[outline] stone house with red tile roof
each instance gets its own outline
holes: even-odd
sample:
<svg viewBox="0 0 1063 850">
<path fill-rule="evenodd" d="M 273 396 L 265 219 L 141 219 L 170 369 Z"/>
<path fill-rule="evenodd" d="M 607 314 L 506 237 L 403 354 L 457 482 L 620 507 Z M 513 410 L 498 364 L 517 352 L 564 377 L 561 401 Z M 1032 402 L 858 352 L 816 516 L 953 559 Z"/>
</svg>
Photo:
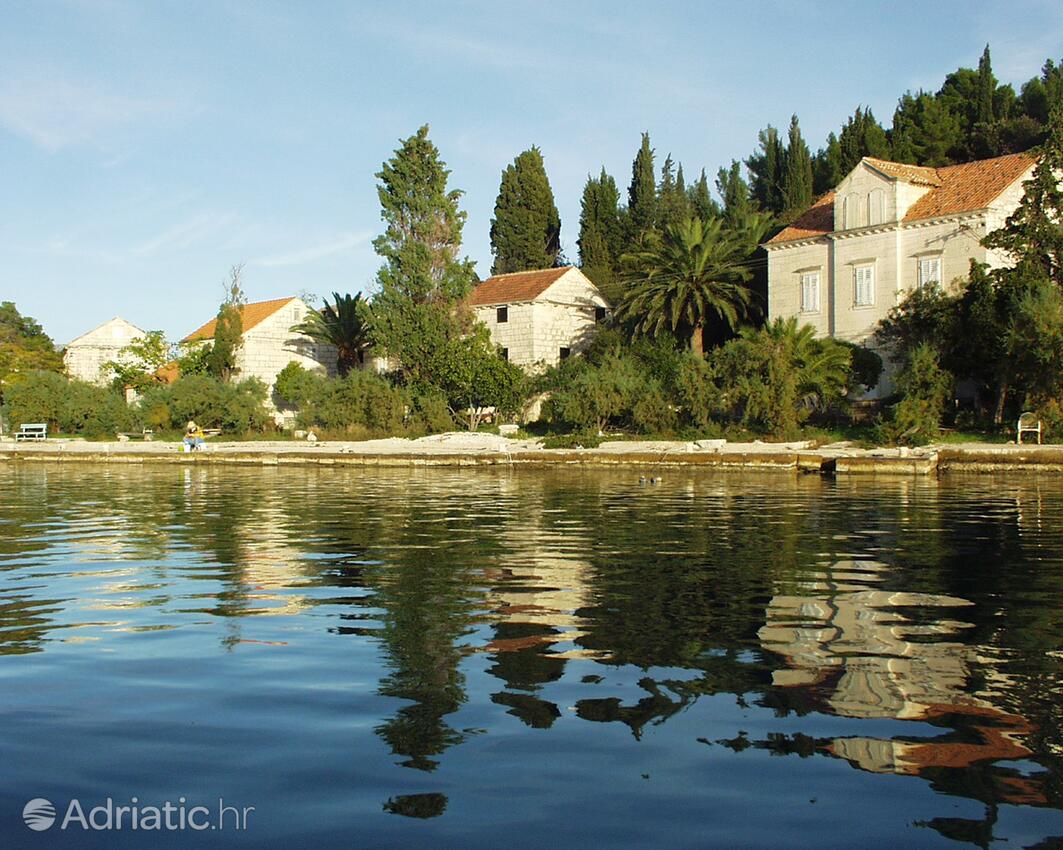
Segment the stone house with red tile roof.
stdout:
<svg viewBox="0 0 1063 850">
<path fill-rule="evenodd" d="M 812 325 L 818 334 L 875 346 L 873 333 L 880 320 L 910 292 L 925 285 L 951 286 L 967 277 L 971 259 L 996 267 L 1007 265 L 1007 258 L 981 246 L 982 237 L 1001 226 L 1018 205 L 1036 161 L 1032 154 L 1021 153 L 947 167 L 927 168 L 865 157 L 834 190 L 823 195 L 806 212 L 764 245 L 768 256 L 768 319 L 797 316 L 801 323 Z"/>
<path fill-rule="evenodd" d="M 269 398 L 272 403 L 272 388 L 280 371 L 292 362 L 322 374 L 335 375 L 337 354 L 335 347 L 318 343 L 305 335 L 291 332 L 292 326 L 302 321 L 312 308 L 298 296 L 245 304 L 240 309 L 243 328 L 242 343 L 236 354 L 236 379 L 258 378 L 271 390 Z M 181 340 L 179 345 L 186 350 L 208 343 L 213 339 L 216 321 L 212 319 Z"/>
<path fill-rule="evenodd" d="M 476 317 L 488 327 L 493 341 L 510 361 L 524 368 L 533 368 L 542 365 L 552 366 L 584 347 L 589 340 L 596 324 L 607 316 L 608 304 L 591 281 L 576 266 L 495 275 L 480 283 L 471 294 L 469 303 Z"/>
</svg>

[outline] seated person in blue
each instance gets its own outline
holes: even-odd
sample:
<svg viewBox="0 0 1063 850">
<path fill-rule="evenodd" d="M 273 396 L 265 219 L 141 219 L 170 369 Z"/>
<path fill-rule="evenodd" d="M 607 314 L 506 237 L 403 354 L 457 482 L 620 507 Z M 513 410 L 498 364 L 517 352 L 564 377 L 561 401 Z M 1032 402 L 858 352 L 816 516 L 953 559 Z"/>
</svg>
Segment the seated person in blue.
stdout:
<svg viewBox="0 0 1063 850">
<path fill-rule="evenodd" d="M 191 451 L 201 449 L 204 444 L 204 433 L 202 429 L 194 420 L 190 420 L 187 424 L 184 439 L 185 446 Z"/>
</svg>

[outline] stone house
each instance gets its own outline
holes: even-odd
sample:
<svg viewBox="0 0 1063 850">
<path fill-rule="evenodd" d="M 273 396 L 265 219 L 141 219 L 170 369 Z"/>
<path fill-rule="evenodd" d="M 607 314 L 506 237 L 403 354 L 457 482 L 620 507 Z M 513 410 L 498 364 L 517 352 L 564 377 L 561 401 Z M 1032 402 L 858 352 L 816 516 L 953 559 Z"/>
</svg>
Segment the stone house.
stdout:
<svg viewBox="0 0 1063 850">
<path fill-rule="evenodd" d="M 147 336 L 145 331 L 122 318 L 115 317 L 78 337 L 67 345 L 64 351 L 64 362 L 67 373 L 70 377 L 101 386 L 107 385 L 114 377 L 113 373 L 103 367 L 107 362 L 117 360 L 120 351 L 135 340 Z"/>
<path fill-rule="evenodd" d="M 1001 226 L 1022 200 L 1024 183 L 1037 163 L 1033 155 L 1024 153 L 940 168 L 920 167 L 866 157 L 834 189 L 817 200 L 810 209 L 765 244 L 768 257 L 768 319 L 797 316 L 801 323 L 812 325 L 819 336 L 829 336 L 875 347 L 874 330 L 881 319 L 911 291 L 927 285 L 948 286 L 967 277 L 971 259 L 996 267 L 1007 265 L 1007 258 L 981 246 L 981 238 Z"/>
<path fill-rule="evenodd" d="M 302 321 L 312 309 L 300 297 L 289 297 L 247 304 L 240 308 L 243 329 L 242 344 L 236 355 L 235 379 L 258 378 L 270 389 L 269 399 L 272 405 L 272 390 L 279 372 L 291 362 L 295 362 L 307 369 L 330 375 L 335 374 L 337 354 L 334 346 L 317 343 L 305 335 L 292 332 L 290 327 Z M 181 340 L 179 346 L 187 349 L 208 343 L 213 339 L 216 321 L 212 319 Z"/>
<path fill-rule="evenodd" d="M 590 339 L 596 324 L 607 316 L 608 304 L 591 281 L 575 266 L 495 275 L 481 282 L 472 292 L 469 302 L 477 318 L 489 328 L 493 342 L 499 346 L 504 357 L 522 367 L 553 366 L 584 347 Z"/>
</svg>

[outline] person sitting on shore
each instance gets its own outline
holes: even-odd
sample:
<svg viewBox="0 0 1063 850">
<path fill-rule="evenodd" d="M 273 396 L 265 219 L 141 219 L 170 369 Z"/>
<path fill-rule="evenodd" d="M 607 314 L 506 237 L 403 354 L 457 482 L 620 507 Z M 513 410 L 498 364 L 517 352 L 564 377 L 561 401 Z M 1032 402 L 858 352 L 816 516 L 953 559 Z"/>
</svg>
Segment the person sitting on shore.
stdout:
<svg viewBox="0 0 1063 850">
<path fill-rule="evenodd" d="M 194 451 L 202 448 L 204 444 L 204 433 L 201 427 L 193 420 L 188 421 L 184 438 L 184 443 L 188 451 Z"/>
</svg>

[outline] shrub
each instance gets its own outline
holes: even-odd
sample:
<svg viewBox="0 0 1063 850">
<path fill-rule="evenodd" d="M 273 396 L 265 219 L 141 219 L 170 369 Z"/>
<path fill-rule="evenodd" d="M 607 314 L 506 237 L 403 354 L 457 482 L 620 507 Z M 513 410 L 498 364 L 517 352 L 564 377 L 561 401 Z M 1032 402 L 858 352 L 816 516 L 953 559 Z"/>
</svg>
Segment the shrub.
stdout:
<svg viewBox="0 0 1063 850">
<path fill-rule="evenodd" d="M 45 422 L 51 430 L 91 437 L 114 437 L 118 432 L 134 430 L 140 428 L 139 411 L 128 406 L 122 394 L 110 388 L 99 387 L 77 380 L 71 380 L 57 373 L 39 371 L 21 374 L 16 381 L 9 383 L 5 395 L 6 416 L 15 428 L 24 423 Z"/>
<path fill-rule="evenodd" d="M 896 376 L 895 385 L 902 399 L 891 409 L 891 419 L 879 424 L 878 435 L 882 440 L 916 445 L 923 443 L 937 436 L 942 418 L 953 389 L 953 378 L 939 363 L 938 355 L 930 344 L 923 343 L 913 349 L 906 364 Z"/>
<path fill-rule="evenodd" d="M 253 377 L 236 383 L 227 383 L 206 374 L 184 375 L 172 384 L 158 386 L 145 393 L 141 400 L 139 408 L 145 421 L 152 423 L 153 427 L 183 429 L 187 421 L 194 420 L 202 427 L 217 428 L 229 433 L 243 433 L 262 430 L 269 424 L 270 418 L 265 408 L 266 386 Z"/>
</svg>

